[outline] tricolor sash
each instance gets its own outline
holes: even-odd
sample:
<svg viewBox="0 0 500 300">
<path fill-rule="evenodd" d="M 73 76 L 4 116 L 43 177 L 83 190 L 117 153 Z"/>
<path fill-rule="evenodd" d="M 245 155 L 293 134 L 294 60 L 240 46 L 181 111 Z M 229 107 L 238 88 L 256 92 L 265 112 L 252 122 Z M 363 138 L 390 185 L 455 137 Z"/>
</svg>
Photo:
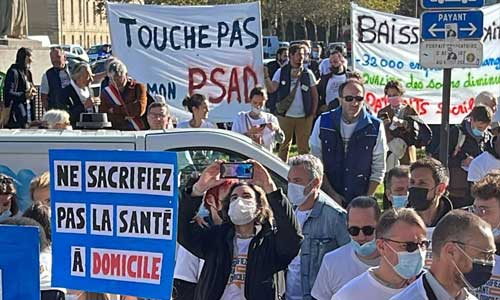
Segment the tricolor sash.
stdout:
<svg viewBox="0 0 500 300">
<path fill-rule="evenodd" d="M 118 106 L 123 106 L 124 109 L 126 114 L 129 118 L 126 118 L 127 121 L 132 129 L 137 131 L 146 129 L 145 125 L 140 117 L 134 117 L 130 116 L 126 108 L 125 103 L 119 91 L 116 87 L 112 85 L 108 85 L 108 86 L 104 88 L 104 92 L 112 104 Z"/>
</svg>

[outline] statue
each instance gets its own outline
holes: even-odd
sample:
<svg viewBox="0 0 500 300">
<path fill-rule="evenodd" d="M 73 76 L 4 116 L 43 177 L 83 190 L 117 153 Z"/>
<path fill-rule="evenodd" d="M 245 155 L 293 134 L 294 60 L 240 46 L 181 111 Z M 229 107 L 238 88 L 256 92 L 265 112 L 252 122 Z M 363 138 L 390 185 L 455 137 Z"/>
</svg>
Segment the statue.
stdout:
<svg viewBox="0 0 500 300">
<path fill-rule="evenodd" d="M 27 4 L 26 0 L 0 0 L 0 37 L 25 38 L 28 33 L 28 15 Z"/>
</svg>

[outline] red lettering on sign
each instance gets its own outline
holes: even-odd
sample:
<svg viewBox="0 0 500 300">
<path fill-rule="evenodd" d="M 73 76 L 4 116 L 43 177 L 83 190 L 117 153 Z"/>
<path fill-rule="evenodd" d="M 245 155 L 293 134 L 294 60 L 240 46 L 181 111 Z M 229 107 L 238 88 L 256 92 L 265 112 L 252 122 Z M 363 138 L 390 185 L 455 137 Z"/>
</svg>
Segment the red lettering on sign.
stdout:
<svg viewBox="0 0 500 300">
<path fill-rule="evenodd" d="M 189 73 L 188 78 L 189 76 L 189 82 L 188 91 L 189 95 L 192 95 L 194 90 L 199 89 L 200 89 L 205 85 L 207 81 L 207 77 L 204 71 L 200 68 L 189 68 Z M 195 77 L 196 75 L 201 76 L 202 80 L 198 83 L 196 84 L 194 83 Z"/>
<path fill-rule="evenodd" d="M 217 74 L 220 73 L 223 75 L 224 74 L 224 70 L 221 68 L 215 68 L 211 73 L 210 77 L 210 81 L 215 85 L 219 87 L 221 90 L 222 91 L 220 96 L 216 97 L 209 97 L 209 101 L 212 103 L 219 103 L 223 100 L 226 95 L 226 91 L 224 86 L 216 77 Z"/>
<path fill-rule="evenodd" d="M 121 276 L 120 275 L 120 255 L 118 254 L 111 254 L 111 275 Z"/>
<path fill-rule="evenodd" d="M 232 102 L 231 101 L 231 97 L 233 92 L 236 92 L 237 94 L 237 98 L 235 99 L 241 99 L 240 89 L 238 79 L 238 73 L 236 68 L 233 68 L 231 72 L 229 83 L 228 92 L 228 103 Z"/>
<path fill-rule="evenodd" d="M 254 84 L 254 86 L 257 85 L 258 80 L 257 79 L 257 75 L 253 69 L 249 66 L 246 66 L 243 71 L 243 79 L 245 83 L 244 86 L 245 103 L 249 103 L 250 102 L 249 95 L 250 93 L 249 88 L 249 84 L 250 76 L 252 77 Z"/>
<path fill-rule="evenodd" d="M 99 272 L 101 268 L 101 263 L 99 253 L 95 253 L 95 251 L 92 256 L 93 262 L 93 268 L 92 273 L 95 274 L 99 273 Z"/>
<path fill-rule="evenodd" d="M 109 250 L 99 249 L 97 250 L 93 250 L 92 255 L 93 266 L 92 267 L 92 277 L 99 278 L 107 278 L 115 280 L 120 280 L 120 279 L 132 281 L 144 280 L 146 282 L 157 282 L 160 280 L 162 257 L 152 253 L 136 254 L 137 253 L 144 253 L 142 252 L 133 252 L 131 253 L 126 251 Z"/>
<path fill-rule="evenodd" d="M 135 278 L 137 277 L 137 273 L 132 270 L 132 263 L 133 263 L 137 260 L 137 256 L 133 255 L 129 257 L 127 265 L 127 272 L 130 277 Z"/>
<path fill-rule="evenodd" d="M 204 70 L 200 68 L 189 68 L 188 75 L 188 93 L 191 95 L 209 85 L 213 85 L 220 89 L 220 94 L 216 95 L 210 95 L 208 100 L 212 103 L 217 104 L 226 99 L 229 104 L 233 98 L 240 102 L 249 103 L 249 93 L 258 83 L 257 74 L 251 66 L 245 66 L 244 68 L 238 67 L 234 67 L 230 69 L 226 69 L 221 67 L 216 67 L 211 70 Z M 227 80 L 227 74 L 229 74 L 229 80 Z M 226 78 L 226 82 L 221 79 Z"/>
<path fill-rule="evenodd" d="M 159 280 L 159 276 L 158 271 L 159 273 L 159 267 L 161 264 L 161 259 L 158 257 L 153 257 L 152 264 L 152 274 L 151 278 L 157 280 Z"/>
</svg>

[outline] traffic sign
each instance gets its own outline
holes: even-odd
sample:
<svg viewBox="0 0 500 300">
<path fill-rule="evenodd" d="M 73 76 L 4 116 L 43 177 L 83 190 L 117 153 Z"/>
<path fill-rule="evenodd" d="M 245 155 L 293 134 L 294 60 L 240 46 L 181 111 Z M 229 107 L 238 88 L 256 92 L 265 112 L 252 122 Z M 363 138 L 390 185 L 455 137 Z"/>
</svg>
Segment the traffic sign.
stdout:
<svg viewBox="0 0 500 300">
<path fill-rule="evenodd" d="M 483 58 L 483 47 L 482 43 L 474 40 L 456 40 L 452 41 L 446 40 L 447 41 L 439 40 L 432 40 L 430 41 L 422 41 L 420 44 L 420 63 L 423 67 L 432 68 L 475 68 L 480 66 Z"/>
<path fill-rule="evenodd" d="M 462 39 L 481 39 L 483 35 L 483 12 L 478 10 L 472 10 L 470 11 L 434 11 L 424 12 L 421 17 L 421 35 L 422 39 L 427 40 L 451 38 Z"/>
<path fill-rule="evenodd" d="M 421 0 L 422 7 L 426 9 L 452 9 L 473 8 L 481 8 L 484 4 L 484 0 Z"/>
</svg>

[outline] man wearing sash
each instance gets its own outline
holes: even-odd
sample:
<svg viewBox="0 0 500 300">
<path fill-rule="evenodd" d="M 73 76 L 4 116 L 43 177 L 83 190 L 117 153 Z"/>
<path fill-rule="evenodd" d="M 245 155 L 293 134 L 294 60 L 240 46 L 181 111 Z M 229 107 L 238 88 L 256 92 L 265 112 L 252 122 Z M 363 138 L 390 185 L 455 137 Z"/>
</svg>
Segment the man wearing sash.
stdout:
<svg viewBox="0 0 500 300">
<path fill-rule="evenodd" d="M 108 75 L 110 79 L 110 84 L 102 90 L 101 95 L 102 103 L 98 110 L 102 113 L 107 113 L 108 119 L 112 124 L 112 129 L 123 130 L 142 130 L 147 129 L 141 117 L 146 112 L 147 100 L 147 93 L 145 85 L 138 83 L 133 79 L 128 77 L 126 66 L 120 60 L 115 60 L 108 66 Z"/>
</svg>

